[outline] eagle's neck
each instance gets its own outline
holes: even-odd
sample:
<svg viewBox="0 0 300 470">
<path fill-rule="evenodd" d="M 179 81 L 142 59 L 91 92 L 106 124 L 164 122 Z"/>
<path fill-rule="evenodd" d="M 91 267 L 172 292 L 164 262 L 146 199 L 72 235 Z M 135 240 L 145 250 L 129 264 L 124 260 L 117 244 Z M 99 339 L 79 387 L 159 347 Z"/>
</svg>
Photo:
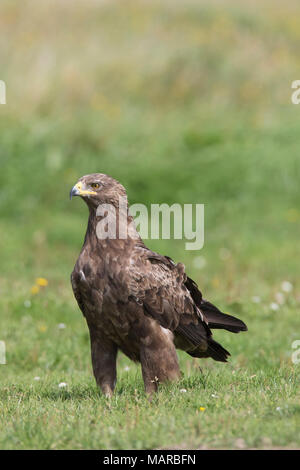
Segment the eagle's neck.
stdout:
<svg viewBox="0 0 300 470">
<path fill-rule="evenodd" d="M 128 250 L 141 240 L 140 236 L 136 228 L 133 217 L 128 212 L 128 208 L 116 206 L 114 211 L 108 215 L 105 211 L 99 213 L 95 208 L 89 207 L 89 218 L 84 242 L 84 246 L 91 247 L 92 251 L 95 248 L 99 250 L 116 249 Z"/>
</svg>

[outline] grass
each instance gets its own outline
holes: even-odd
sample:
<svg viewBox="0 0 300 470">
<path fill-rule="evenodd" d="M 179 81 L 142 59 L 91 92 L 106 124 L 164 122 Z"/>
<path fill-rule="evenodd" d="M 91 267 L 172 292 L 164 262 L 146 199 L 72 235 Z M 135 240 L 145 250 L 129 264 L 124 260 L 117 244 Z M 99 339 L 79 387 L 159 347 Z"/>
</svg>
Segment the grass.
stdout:
<svg viewBox="0 0 300 470">
<path fill-rule="evenodd" d="M 0 105 L 0 233 L 0 339 L 6 342 L 7 364 L 0 366 L 0 448 L 78 449 L 95 448 L 292 448 L 300 446 L 299 365 L 291 363 L 293 341 L 300 338 L 299 235 L 300 213 L 299 107 L 291 104 L 291 82 L 299 77 L 299 6 L 296 1 L 288 0 L 283 7 L 278 2 L 227 2 L 167 1 L 93 2 L 29 1 L 22 5 L 14 0 L 3 0 L 0 9 L 0 26 L 3 33 L 0 46 L 1 79 L 7 83 L 7 106 Z M 122 355 L 118 359 L 118 385 L 111 403 L 101 396 L 92 377 L 87 327 L 72 295 L 69 277 L 82 243 L 87 217 L 86 209 L 80 200 L 68 201 L 68 191 L 81 175 L 96 171 L 107 172 L 127 186 L 130 203 L 205 203 L 205 246 L 200 252 L 184 251 L 184 240 L 148 240 L 149 247 L 185 263 L 189 274 L 196 280 L 207 298 L 246 321 L 250 332 L 236 335 L 216 330 L 215 336 L 233 355 L 226 365 L 207 360 L 197 361 L 180 352 L 180 363 L 184 376 L 180 383 L 162 387 L 151 405 L 145 397 L 139 368 Z M 37 277 L 45 277 L 49 283 L 34 296 L 30 291 Z M 294 290 L 284 294 L 283 304 L 278 303 L 283 281 L 291 282 Z M 277 302 L 279 310 L 270 308 L 272 302 Z"/>
</svg>

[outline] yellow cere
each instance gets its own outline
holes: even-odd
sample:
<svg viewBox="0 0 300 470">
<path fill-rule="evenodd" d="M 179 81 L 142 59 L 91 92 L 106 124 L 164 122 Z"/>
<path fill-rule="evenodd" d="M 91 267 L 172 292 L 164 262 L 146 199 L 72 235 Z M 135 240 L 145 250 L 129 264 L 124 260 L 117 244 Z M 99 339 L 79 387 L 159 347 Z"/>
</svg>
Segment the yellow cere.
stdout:
<svg viewBox="0 0 300 470">
<path fill-rule="evenodd" d="M 79 191 L 81 196 L 86 195 L 95 195 L 98 194 L 94 191 L 86 190 L 83 189 L 81 181 L 79 184 L 78 182 L 75 186 Z"/>
</svg>

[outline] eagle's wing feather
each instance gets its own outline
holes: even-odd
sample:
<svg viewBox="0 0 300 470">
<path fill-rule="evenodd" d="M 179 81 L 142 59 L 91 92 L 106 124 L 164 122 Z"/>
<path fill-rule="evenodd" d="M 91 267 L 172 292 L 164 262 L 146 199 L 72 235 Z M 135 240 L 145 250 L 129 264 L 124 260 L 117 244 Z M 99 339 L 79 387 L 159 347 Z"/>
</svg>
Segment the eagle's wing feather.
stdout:
<svg viewBox="0 0 300 470">
<path fill-rule="evenodd" d="M 187 277 L 185 273 L 184 265 L 180 263 L 176 264 L 169 258 L 162 256 L 147 249 L 139 247 L 139 250 L 133 254 L 133 260 L 131 264 L 131 273 L 135 274 L 130 278 L 135 280 L 132 286 L 131 295 L 143 305 L 145 314 L 149 315 L 155 319 L 163 327 L 187 336 L 194 344 L 199 344 L 200 341 L 211 336 L 207 322 L 199 307 L 195 303 L 188 289 L 185 284 Z"/>
<path fill-rule="evenodd" d="M 144 313 L 155 319 L 160 325 L 173 331 L 176 336 L 181 338 L 191 347 L 186 349 L 189 354 L 196 357 L 212 357 L 216 360 L 225 362 L 230 353 L 218 343 L 212 339 L 212 334 L 210 328 L 223 328 L 233 332 L 241 331 L 246 328 L 245 324 L 232 316 L 224 314 L 211 304 L 204 300 L 196 283 L 186 275 L 184 265 L 180 263 L 175 264 L 171 258 L 156 253 L 142 246 L 138 246 L 138 253 L 134 253 L 132 263 L 133 276 L 134 282 L 133 297 L 143 305 Z"/>
</svg>

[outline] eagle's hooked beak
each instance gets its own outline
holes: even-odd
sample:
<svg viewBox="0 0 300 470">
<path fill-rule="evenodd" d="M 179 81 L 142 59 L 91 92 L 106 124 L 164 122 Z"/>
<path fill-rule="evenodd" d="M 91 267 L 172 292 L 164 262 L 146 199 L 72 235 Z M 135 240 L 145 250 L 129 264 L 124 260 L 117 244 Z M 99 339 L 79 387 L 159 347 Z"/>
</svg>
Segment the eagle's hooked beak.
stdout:
<svg viewBox="0 0 300 470">
<path fill-rule="evenodd" d="M 79 196 L 80 194 L 80 192 L 76 184 L 71 190 L 70 193 L 70 198 L 72 201 L 72 197 L 75 196 Z"/>
<path fill-rule="evenodd" d="M 98 194 L 94 191 L 93 191 L 86 189 L 86 186 L 81 182 L 79 182 L 71 189 L 70 194 L 70 198 L 71 200 L 73 196 L 82 196 L 91 195 L 95 195 Z"/>
</svg>

